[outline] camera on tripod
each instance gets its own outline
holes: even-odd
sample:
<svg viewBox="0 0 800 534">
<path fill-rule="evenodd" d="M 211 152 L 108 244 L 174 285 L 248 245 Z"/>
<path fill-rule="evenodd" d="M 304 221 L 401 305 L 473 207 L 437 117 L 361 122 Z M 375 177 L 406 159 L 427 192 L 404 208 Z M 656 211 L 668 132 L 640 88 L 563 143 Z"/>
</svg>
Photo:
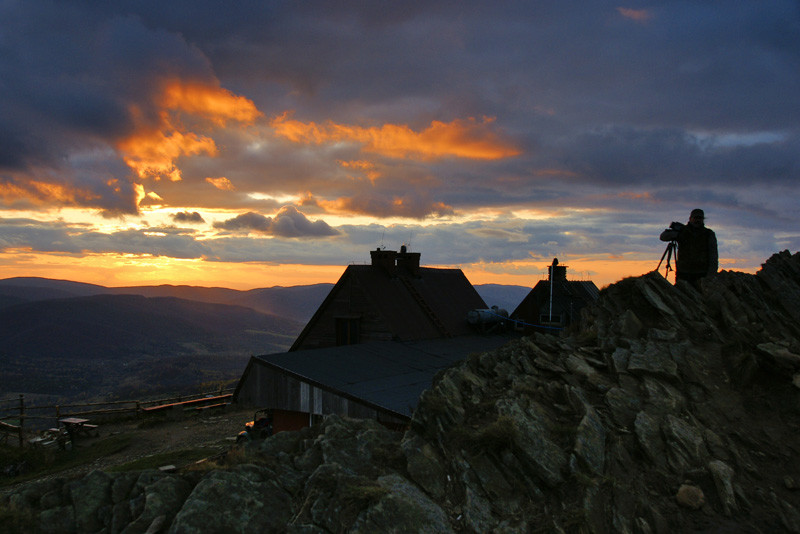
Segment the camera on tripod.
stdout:
<svg viewBox="0 0 800 534">
<path fill-rule="evenodd" d="M 670 223 L 669 228 L 671 230 L 680 231 L 685 225 L 682 223 L 674 221 Z"/>
</svg>

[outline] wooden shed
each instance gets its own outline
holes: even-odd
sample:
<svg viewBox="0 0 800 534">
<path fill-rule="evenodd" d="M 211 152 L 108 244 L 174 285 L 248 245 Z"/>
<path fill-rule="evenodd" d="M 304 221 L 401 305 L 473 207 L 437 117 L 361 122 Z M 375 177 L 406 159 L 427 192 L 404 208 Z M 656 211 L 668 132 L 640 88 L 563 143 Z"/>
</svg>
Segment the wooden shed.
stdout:
<svg viewBox="0 0 800 534">
<path fill-rule="evenodd" d="M 558 259 L 554 258 L 553 262 L 548 269 L 548 279 L 538 282 L 512 313 L 510 318 L 518 324 L 518 329 L 527 334 L 544 329 L 552 331 L 566 327 L 579 319 L 581 309 L 589 303 L 595 301 L 599 296 L 599 290 L 592 281 L 571 281 L 567 279 L 567 267 L 558 265 Z"/>
</svg>

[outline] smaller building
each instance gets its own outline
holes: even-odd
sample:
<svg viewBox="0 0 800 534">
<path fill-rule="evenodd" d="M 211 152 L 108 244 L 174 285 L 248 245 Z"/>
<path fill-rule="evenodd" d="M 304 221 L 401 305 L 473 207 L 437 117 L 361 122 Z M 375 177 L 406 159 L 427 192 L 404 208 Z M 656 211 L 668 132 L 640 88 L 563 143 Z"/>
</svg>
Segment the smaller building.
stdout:
<svg viewBox="0 0 800 534">
<path fill-rule="evenodd" d="M 580 310 L 588 304 L 596 300 L 599 296 L 599 290 L 592 281 L 571 281 L 567 279 L 567 266 L 558 265 L 558 259 L 554 258 L 553 262 L 548 269 L 548 279 L 540 281 L 536 285 L 511 314 L 511 318 L 520 330 L 527 334 L 537 331 L 557 331 L 577 321 L 580 317 Z"/>
</svg>

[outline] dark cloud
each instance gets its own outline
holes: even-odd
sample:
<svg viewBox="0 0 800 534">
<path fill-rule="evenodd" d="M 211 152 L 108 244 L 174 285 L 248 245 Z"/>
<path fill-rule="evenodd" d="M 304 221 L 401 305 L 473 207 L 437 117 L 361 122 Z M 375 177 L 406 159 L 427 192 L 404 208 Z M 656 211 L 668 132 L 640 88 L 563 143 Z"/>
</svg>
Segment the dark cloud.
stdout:
<svg viewBox="0 0 800 534">
<path fill-rule="evenodd" d="M 0 13 L 3 23 L 0 60 L 0 151 L 0 170 L 16 173 L 16 180 L 34 180 L 73 190 L 89 192 L 63 204 L 100 208 L 112 213 L 136 213 L 135 191 L 131 184 L 131 173 L 116 150 L 115 143 L 134 130 L 134 116 L 141 123 L 158 121 L 151 99 L 155 82 L 168 76 L 213 79 L 206 58 L 179 35 L 146 27 L 136 15 L 128 13 L 109 14 L 80 3 L 54 3 L 35 0 L 29 3 L 4 3 Z M 56 197 L 42 200 L 58 203 Z"/>
<path fill-rule="evenodd" d="M 217 222 L 213 224 L 214 228 L 232 231 L 242 231 L 246 232 L 253 231 L 264 233 L 269 233 L 272 223 L 272 218 L 253 212 L 248 212 L 222 222 Z"/>
<path fill-rule="evenodd" d="M 386 5 L 366 2 L 234 3 L 221 11 L 217 2 L 129 0 L 102 3 L 33 1 L 0 3 L 0 207 L 15 209 L 57 206 L 82 207 L 112 215 L 137 214 L 142 183 L 150 203 L 171 207 L 175 223 L 203 223 L 201 207 L 248 212 L 214 225 L 220 230 L 254 235 L 221 237 L 210 252 L 190 235 L 80 234 L 81 241 L 54 225 L 3 226 L 7 243 L 37 242 L 43 251 L 113 250 L 113 239 L 130 239 L 133 250 L 157 244 L 178 254 L 255 258 L 266 237 L 326 237 L 338 234 L 328 224 L 287 207 L 273 218 L 262 216 L 289 201 L 322 218 L 324 210 L 383 217 L 427 219 L 432 229 L 413 227 L 424 246 L 449 251 L 433 261 L 516 258 L 553 251 L 613 248 L 646 249 L 647 235 L 698 205 L 715 214 L 720 237 L 745 235 L 736 252 L 792 241 L 800 168 L 800 46 L 800 5 L 794 0 L 726 4 L 656 1 L 627 14 L 615 4 L 415 1 Z M 249 130 L 214 131 L 217 153 L 181 153 L 172 160 L 184 178 L 175 182 L 138 177 L 125 162 L 118 143 L 136 131 L 161 125 L 163 111 L 153 102 L 156 86 L 166 77 L 200 81 L 250 99 L 265 116 Z M 274 138 L 267 122 L 290 109 L 300 121 L 370 128 L 386 124 L 407 125 L 417 133 L 437 122 L 488 118 L 523 151 L 513 158 L 478 162 L 461 158 L 410 161 L 362 151 L 358 143 L 307 144 Z M 296 262 L 310 253 L 337 263 L 336 252 L 358 255 L 357 246 L 374 243 L 372 226 L 349 228 L 336 247 L 294 251 Z M 572 227 L 533 223 L 512 212 L 527 209 L 561 216 Z M 271 254 L 289 257 L 292 240 L 269 239 Z M 475 225 L 449 226 L 447 220 L 459 214 L 475 215 Z M 341 163 L 369 159 L 373 176 Z M 234 187 L 225 191 L 209 186 L 207 178 L 225 178 Z M 189 128 L 198 118 L 186 112 L 174 124 Z M 582 221 L 592 211 L 605 211 L 605 218 Z M 498 215 L 480 218 L 481 209 Z"/>
<path fill-rule="evenodd" d="M 171 216 L 174 221 L 180 223 L 190 223 L 195 224 L 204 223 L 205 221 L 201 214 L 196 211 L 191 212 L 185 211 L 181 212 L 175 213 Z"/>
<path fill-rule="evenodd" d="M 771 183 L 786 183 L 800 173 L 800 145 L 797 138 L 782 133 L 756 132 L 746 135 L 719 135 L 676 129 L 642 129 L 618 126 L 600 129 L 580 135 L 563 155 L 563 165 L 583 180 L 608 186 L 632 184 L 655 186 L 660 184 L 687 185 L 712 182 L 721 186 L 726 184 Z"/>
<path fill-rule="evenodd" d="M 287 238 L 325 237 L 338 235 L 340 233 L 322 220 L 311 221 L 302 213 L 292 206 L 284 206 L 274 218 L 264 216 L 254 212 L 248 212 L 222 222 L 216 222 L 213 226 L 218 229 L 239 232 L 253 232 Z"/>
</svg>

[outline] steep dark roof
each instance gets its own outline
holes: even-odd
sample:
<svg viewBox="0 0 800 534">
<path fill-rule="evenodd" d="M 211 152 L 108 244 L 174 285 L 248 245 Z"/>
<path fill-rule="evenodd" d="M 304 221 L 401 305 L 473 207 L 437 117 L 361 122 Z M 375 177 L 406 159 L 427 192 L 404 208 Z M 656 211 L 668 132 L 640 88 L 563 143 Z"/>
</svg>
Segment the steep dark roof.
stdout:
<svg viewBox="0 0 800 534">
<path fill-rule="evenodd" d="M 377 409 L 405 417 L 410 417 L 422 392 L 430 387 L 435 374 L 472 354 L 493 350 L 507 342 L 509 338 L 498 336 L 462 336 L 453 338 L 401 342 L 395 341 L 376 342 L 274 354 L 252 357 L 250 365 L 264 365 L 317 387 L 363 403 Z M 239 383 L 246 380 L 247 370 Z"/>
<path fill-rule="evenodd" d="M 600 291 L 592 281 L 578 281 L 556 280 L 553 287 L 553 313 L 569 312 L 571 306 L 577 303 L 581 305 L 597 300 Z M 511 315 L 511 317 L 519 318 L 527 313 L 543 313 L 546 305 L 549 309 L 550 289 L 550 281 L 542 280 L 535 286 L 517 307 Z M 528 319 L 539 319 L 531 317 Z"/>
<path fill-rule="evenodd" d="M 298 337 L 290 350 L 297 350 L 309 334 L 316 328 L 317 324 L 333 301 L 337 300 L 347 283 L 356 284 L 365 294 L 371 308 L 379 314 L 394 338 L 401 341 L 467 335 L 472 333 L 465 315 L 472 309 L 488 307 L 460 269 L 419 268 L 415 275 L 404 273 L 391 274 L 373 265 L 350 265 Z M 366 311 L 357 309 L 352 311 L 358 313 Z"/>
</svg>

